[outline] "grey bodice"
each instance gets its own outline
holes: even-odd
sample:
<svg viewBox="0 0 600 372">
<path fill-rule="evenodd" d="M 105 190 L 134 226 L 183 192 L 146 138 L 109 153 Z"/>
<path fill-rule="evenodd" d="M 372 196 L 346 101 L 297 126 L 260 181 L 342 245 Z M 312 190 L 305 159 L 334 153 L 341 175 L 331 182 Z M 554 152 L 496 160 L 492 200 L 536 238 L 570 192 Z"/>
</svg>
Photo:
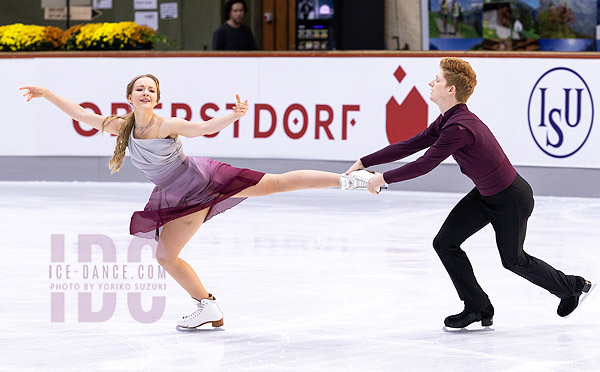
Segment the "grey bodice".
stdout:
<svg viewBox="0 0 600 372">
<path fill-rule="evenodd" d="M 128 148 L 130 153 L 132 163 L 145 174 L 148 179 L 155 183 L 168 177 L 183 163 L 186 157 L 182 149 L 182 145 L 179 137 L 175 138 L 158 139 L 135 139 L 132 130 L 130 135 Z"/>
</svg>

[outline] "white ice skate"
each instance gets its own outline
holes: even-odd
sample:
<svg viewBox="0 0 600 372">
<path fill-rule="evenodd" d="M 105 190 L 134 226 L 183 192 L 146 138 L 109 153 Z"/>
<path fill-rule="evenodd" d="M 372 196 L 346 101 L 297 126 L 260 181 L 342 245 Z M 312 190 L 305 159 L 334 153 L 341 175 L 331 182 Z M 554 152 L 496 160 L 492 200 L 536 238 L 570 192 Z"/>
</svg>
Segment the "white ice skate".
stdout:
<svg viewBox="0 0 600 372">
<path fill-rule="evenodd" d="M 349 175 L 341 174 L 340 179 L 340 186 L 341 190 L 366 190 L 368 181 L 375 176 L 375 172 L 370 171 L 362 169 L 362 170 L 353 171 Z M 389 188 L 387 184 L 385 184 L 380 187 L 378 191 Z"/>
<path fill-rule="evenodd" d="M 178 328 L 195 328 L 211 322 L 213 327 L 219 327 L 223 326 L 223 314 L 218 305 L 215 298 L 211 296 L 212 299 L 203 299 L 199 301 L 194 298 L 197 308 L 192 314 L 185 316 L 178 321 Z"/>
</svg>

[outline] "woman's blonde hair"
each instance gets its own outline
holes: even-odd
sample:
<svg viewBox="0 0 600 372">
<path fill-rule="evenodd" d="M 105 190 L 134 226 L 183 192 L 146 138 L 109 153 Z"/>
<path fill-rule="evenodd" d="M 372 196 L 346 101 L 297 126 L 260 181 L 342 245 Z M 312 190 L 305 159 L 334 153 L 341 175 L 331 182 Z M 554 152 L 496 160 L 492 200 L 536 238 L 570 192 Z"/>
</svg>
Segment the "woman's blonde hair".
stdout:
<svg viewBox="0 0 600 372">
<path fill-rule="evenodd" d="M 455 86 L 456 90 L 456 98 L 459 103 L 466 103 L 473 92 L 477 83 L 476 74 L 468 62 L 456 57 L 443 57 L 440 63 L 440 66 L 447 84 L 447 86 Z"/>
<path fill-rule="evenodd" d="M 109 123 L 118 118 L 123 119 L 124 122 L 118 134 L 115 149 L 112 157 L 109 162 L 109 167 L 111 170 L 111 174 L 116 172 L 120 169 L 125 156 L 125 152 L 128 145 L 130 135 L 135 123 L 134 112 L 129 113 L 121 116 L 113 115 L 106 118 L 102 124 L 102 133 L 104 129 Z M 150 78 L 156 83 L 157 103 L 160 99 L 160 90 L 158 78 L 150 74 L 146 74 L 137 76 L 130 81 L 126 88 L 126 97 L 129 101 L 135 83 L 138 79 L 146 77 Z"/>
</svg>

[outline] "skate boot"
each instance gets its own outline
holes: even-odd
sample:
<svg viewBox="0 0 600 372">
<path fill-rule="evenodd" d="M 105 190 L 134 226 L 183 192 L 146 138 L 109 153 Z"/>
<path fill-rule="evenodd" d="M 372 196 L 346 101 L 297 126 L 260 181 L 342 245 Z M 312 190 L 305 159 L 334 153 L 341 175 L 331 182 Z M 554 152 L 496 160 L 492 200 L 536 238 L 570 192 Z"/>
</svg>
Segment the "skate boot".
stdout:
<svg viewBox="0 0 600 372">
<path fill-rule="evenodd" d="M 576 279 L 576 294 L 572 296 L 566 297 L 561 299 L 560 303 L 557 310 L 557 314 L 562 317 L 568 317 L 585 299 L 591 292 L 596 285 L 596 283 L 593 284 L 589 281 L 583 278 L 578 276 Z M 580 301 L 580 296 L 585 293 L 584 297 Z"/>
<path fill-rule="evenodd" d="M 451 328 L 463 328 L 475 322 L 481 321 L 481 326 L 485 327 L 493 325 L 493 320 L 494 310 L 493 306 L 490 304 L 479 312 L 470 312 L 465 309 L 461 313 L 449 316 L 445 318 L 444 323 L 446 327 Z"/>
<path fill-rule="evenodd" d="M 349 175 L 341 174 L 340 179 L 340 186 L 341 190 L 366 190 L 368 181 L 375 176 L 375 172 L 364 170 L 365 169 L 351 172 Z M 389 185 L 385 184 L 380 187 L 379 191 L 382 189 L 387 189 Z"/>
<path fill-rule="evenodd" d="M 223 314 L 216 302 L 216 298 L 209 294 L 209 298 L 198 301 L 197 299 L 193 298 L 196 304 L 197 308 L 192 314 L 185 316 L 178 321 L 178 327 L 183 328 L 195 328 L 211 322 L 213 327 L 220 327 L 224 324 L 223 319 Z"/>
</svg>

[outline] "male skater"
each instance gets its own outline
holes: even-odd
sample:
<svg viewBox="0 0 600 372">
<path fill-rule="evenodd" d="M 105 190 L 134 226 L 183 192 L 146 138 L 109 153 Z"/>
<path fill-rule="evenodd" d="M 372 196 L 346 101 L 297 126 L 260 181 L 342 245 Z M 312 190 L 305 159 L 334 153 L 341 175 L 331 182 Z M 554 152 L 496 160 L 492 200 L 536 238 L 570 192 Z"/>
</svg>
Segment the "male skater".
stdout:
<svg viewBox="0 0 600 372">
<path fill-rule="evenodd" d="M 464 310 L 458 314 L 449 316 L 444 321 L 446 328 L 462 328 L 480 320 L 483 327 L 493 324 L 494 309 L 488 297 L 476 280 L 469 260 L 460 246 L 465 240 L 490 223 L 495 231 L 497 244 L 504 267 L 561 298 L 557 313 L 563 318 L 574 312 L 580 302 L 580 296 L 585 293 L 584 299 L 595 285 L 579 276 L 567 275 L 544 262 L 526 253 L 523 249 L 527 223 L 534 206 L 532 190 L 528 183 L 517 173 L 488 127 L 476 116 L 468 110 L 466 103 L 476 85 L 476 75 L 469 63 L 458 58 L 445 57 L 440 61 L 440 70 L 430 83 L 431 91 L 430 99 L 438 106 L 442 114 L 425 130 L 406 141 L 395 143 L 362 158 L 349 168 L 346 174 L 367 167 L 399 160 L 427 148 L 423 156 L 398 168 L 374 176 L 368 181 L 367 188 L 371 193 L 377 193 L 380 186 L 418 177 L 429 172 L 450 155 L 455 159 L 463 173 L 473 181 L 475 186 L 452 210 L 435 238 L 433 244 L 455 287 L 460 298 L 464 303 Z"/>
</svg>

